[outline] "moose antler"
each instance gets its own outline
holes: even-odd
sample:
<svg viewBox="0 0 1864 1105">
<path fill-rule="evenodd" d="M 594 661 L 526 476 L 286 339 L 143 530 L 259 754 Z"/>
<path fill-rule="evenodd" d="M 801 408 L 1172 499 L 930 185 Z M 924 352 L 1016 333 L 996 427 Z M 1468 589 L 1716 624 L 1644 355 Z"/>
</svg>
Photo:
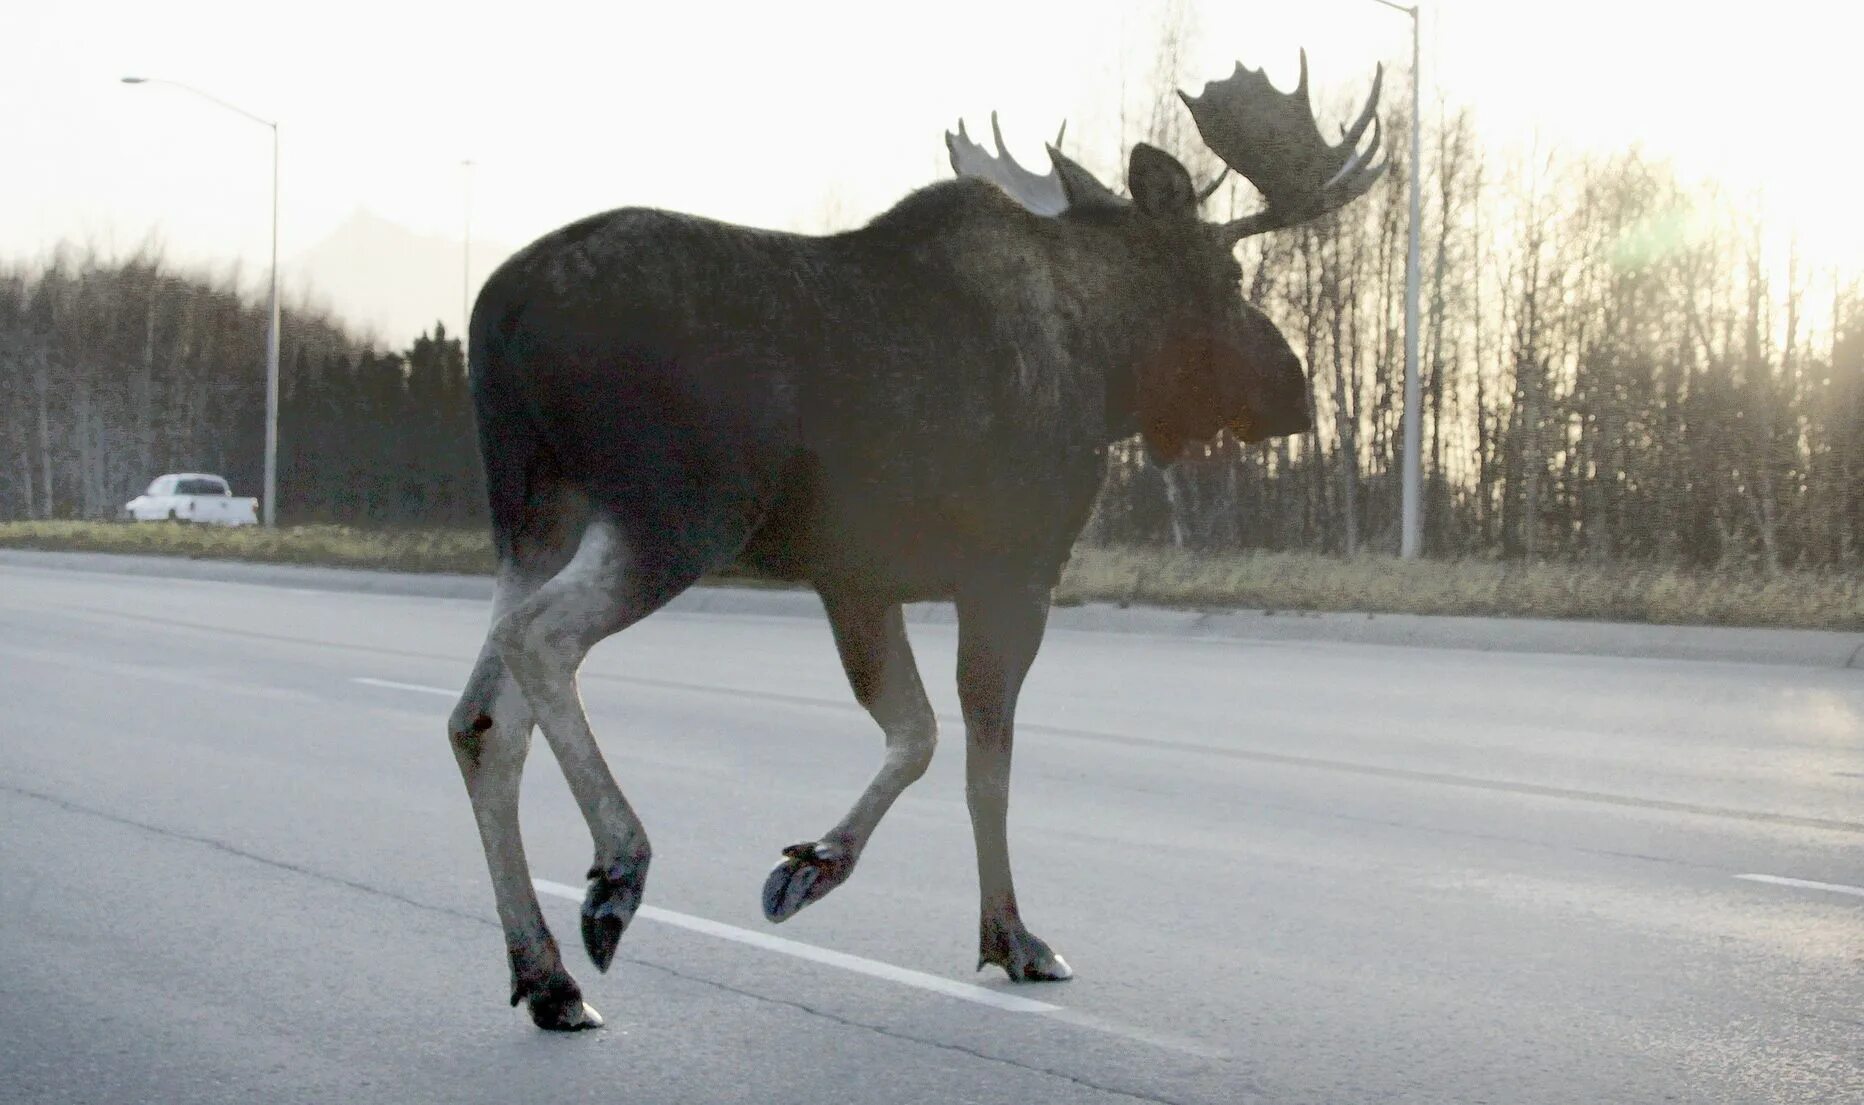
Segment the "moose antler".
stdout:
<svg viewBox="0 0 1864 1105">
<path fill-rule="evenodd" d="M 1004 144 L 996 112 L 991 114 L 991 128 L 997 152 L 994 156 L 970 138 L 963 120 L 959 121 L 957 134 L 947 132 L 945 136 L 953 168 L 958 176 L 982 179 L 993 183 L 1035 213 L 1041 215 L 1058 215 L 1069 206 L 1057 169 L 1052 168 L 1048 174 L 1037 174 L 1021 166 L 1007 150 Z M 1063 134 L 1057 135 L 1058 145 Z"/>
<path fill-rule="evenodd" d="M 1309 100 L 1307 58 L 1302 50 L 1299 82 L 1293 93 L 1279 93 L 1262 70 L 1246 70 L 1239 62 L 1231 78 L 1208 83 L 1196 98 L 1180 92 L 1205 144 L 1232 168 L 1251 181 L 1262 194 L 1266 205 L 1261 211 L 1223 225 L 1223 233 L 1236 240 L 1312 220 L 1341 207 L 1368 191 L 1385 169 L 1387 162 L 1372 163 L 1380 144 L 1379 123 L 1375 111 L 1382 83 L 1382 65 L 1378 68 L 1368 101 L 1338 145 L 1327 145 L 1316 126 Z M 1362 152 L 1357 147 L 1369 124 L 1372 128 L 1371 144 Z"/>
<path fill-rule="evenodd" d="M 971 177 L 990 181 L 1035 214 L 1056 217 L 1071 206 L 1069 195 L 1076 197 L 1073 205 L 1126 206 L 1131 202 L 1111 190 L 1081 166 L 1059 152 L 1065 129 L 1064 123 L 1054 143 L 1046 147 L 1053 166 L 1048 174 L 1037 174 L 1018 164 L 1005 148 L 996 112 L 991 112 L 992 133 L 997 152 L 994 156 L 971 139 L 961 119 L 956 135 L 948 131 L 945 136 L 953 168 L 959 177 Z"/>
</svg>

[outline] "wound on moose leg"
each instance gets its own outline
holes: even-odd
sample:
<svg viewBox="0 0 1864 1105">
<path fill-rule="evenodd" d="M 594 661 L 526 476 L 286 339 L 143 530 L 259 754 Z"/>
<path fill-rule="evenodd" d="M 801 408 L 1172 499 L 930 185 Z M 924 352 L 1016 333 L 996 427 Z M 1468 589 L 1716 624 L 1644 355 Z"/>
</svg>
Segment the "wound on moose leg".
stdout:
<svg viewBox="0 0 1864 1105">
<path fill-rule="evenodd" d="M 464 764 L 470 769 L 476 769 L 480 758 L 481 748 L 480 736 L 493 726 L 493 719 L 482 711 L 470 722 L 470 731 L 456 731 L 451 734 L 452 744 Z"/>
</svg>

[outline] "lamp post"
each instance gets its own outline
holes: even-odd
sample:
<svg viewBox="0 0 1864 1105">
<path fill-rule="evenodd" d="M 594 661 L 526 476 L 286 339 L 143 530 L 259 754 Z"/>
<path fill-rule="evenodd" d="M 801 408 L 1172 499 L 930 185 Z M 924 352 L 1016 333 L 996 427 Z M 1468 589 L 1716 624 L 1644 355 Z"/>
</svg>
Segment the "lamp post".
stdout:
<svg viewBox="0 0 1864 1105">
<path fill-rule="evenodd" d="M 120 79 L 126 84 L 162 84 L 193 94 L 269 128 L 272 136 L 272 204 L 269 315 L 267 335 L 267 375 L 264 468 L 264 483 L 261 502 L 264 524 L 268 529 L 276 527 L 278 409 L 279 405 L 279 276 L 277 258 L 278 224 L 278 123 L 256 115 L 207 92 L 180 82 L 156 78 L 127 76 Z"/>
<path fill-rule="evenodd" d="M 1401 558 L 1414 559 L 1421 553 L 1421 438 L 1420 423 L 1421 389 L 1419 375 L 1419 294 L 1421 259 L 1421 128 L 1420 7 L 1408 6 L 1389 0 L 1375 0 L 1379 3 L 1408 15 L 1413 20 L 1411 154 L 1409 189 L 1409 228 L 1406 266 L 1405 315 L 1406 337 L 1402 451 Z"/>
</svg>

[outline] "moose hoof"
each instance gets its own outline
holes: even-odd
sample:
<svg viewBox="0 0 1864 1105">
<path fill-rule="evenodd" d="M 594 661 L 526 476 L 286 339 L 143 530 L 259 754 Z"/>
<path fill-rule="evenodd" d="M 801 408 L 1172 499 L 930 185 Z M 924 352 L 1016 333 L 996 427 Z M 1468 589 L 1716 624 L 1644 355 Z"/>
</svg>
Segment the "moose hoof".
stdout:
<svg viewBox="0 0 1864 1105">
<path fill-rule="evenodd" d="M 534 1001 L 529 1009 L 534 1023 L 543 1030 L 568 1032 L 597 1029 L 604 1025 L 604 1018 L 592 1007 L 579 999 L 572 1003 L 564 1005 L 542 1005 Z"/>
<path fill-rule="evenodd" d="M 1044 941 L 1023 929 L 1008 930 L 986 925 L 980 944 L 979 971 L 987 964 L 1000 965 L 1013 982 L 1054 982 L 1065 981 L 1073 977 L 1073 970 L 1061 956 L 1048 947 Z"/>
<path fill-rule="evenodd" d="M 854 856 L 845 846 L 827 842 L 804 842 L 784 848 L 784 859 L 770 873 L 763 889 L 763 911 L 773 924 L 786 920 L 806 905 L 825 895 L 848 877 L 854 864 Z"/>
<path fill-rule="evenodd" d="M 578 985 L 566 975 L 560 975 L 531 985 L 519 984 L 514 990 L 511 1003 L 515 1005 L 521 1000 L 528 1000 L 528 1009 L 533 1022 L 538 1028 L 553 1031 L 578 1031 L 602 1027 L 604 1021 L 598 1012 L 583 1000 Z"/>
<path fill-rule="evenodd" d="M 649 861 L 647 857 L 622 859 L 605 868 L 593 866 L 587 875 L 590 881 L 581 912 L 581 930 L 586 951 L 599 970 L 606 971 L 611 963 L 620 938 L 642 902 Z"/>
</svg>

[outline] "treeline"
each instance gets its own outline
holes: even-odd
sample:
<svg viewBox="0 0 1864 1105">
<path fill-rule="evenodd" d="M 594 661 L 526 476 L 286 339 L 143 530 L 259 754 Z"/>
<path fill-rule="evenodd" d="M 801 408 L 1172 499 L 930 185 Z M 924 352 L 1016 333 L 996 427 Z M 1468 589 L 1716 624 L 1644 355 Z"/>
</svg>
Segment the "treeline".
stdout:
<svg viewBox="0 0 1864 1105">
<path fill-rule="evenodd" d="M 1664 166 L 1634 154 L 1501 165 L 1478 149 L 1468 117 L 1454 116 L 1427 133 L 1421 369 L 1426 549 L 1432 555 L 1854 570 L 1864 564 L 1864 298 L 1855 273 L 1808 272 L 1758 217 L 1711 191 L 1685 189 Z M 0 270 L 0 518 L 108 517 L 156 473 L 190 468 L 221 472 L 244 494 L 260 489 L 264 400 L 262 307 L 220 283 L 181 276 L 148 255 L 117 264 L 67 254 L 36 270 Z M 1328 221 L 1246 244 L 1247 295 L 1269 311 L 1307 359 L 1318 433 L 1247 448 L 1227 438 L 1170 471 L 1148 467 L 1135 446 L 1122 447 L 1086 539 L 1101 544 L 1169 544 L 1196 550 L 1396 551 L 1399 514 L 1406 166 L 1401 157 L 1370 196 Z M 372 349 L 325 316 L 287 309 L 283 323 L 280 519 L 388 525 L 478 525 L 484 511 L 459 342 L 438 328 L 397 353 Z M 1142 135 L 1180 152 L 1198 149 L 1194 135 L 1162 113 Z M 1253 206 L 1245 188 L 1233 187 L 1214 203 Z M 1403 134 L 1387 133 L 1386 149 L 1405 150 Z"/>
<path fill-rule="evenodd" d="M 263 480 L 265 304 L 241 298 L 234 275 L 215 282 L 173 271 L 151 253 L 114 263 L 65 251 L 40 270 L 0 269 L 0 518 L 110 518 L 158 473 L 205 470 L 227 476 L 238 495 L 260 495 Z M 281 316 L 279 519 L 285 523 L 326 521 L 399 526 L 465 526 L 482 518 L 482 486 L 460 346 L 438 327 L 401 352 L 378 352 L 322 313 L 286 307 Z"/>
<path fill-rule="evenodd" d="M 1864 303 L 1856 273 L 1811 273 L 1759 218 L 1707 189 L 1692 192 L 1641 155 L 1539 162 L 1500 178 L 1476 149 L 1466 115 L 1429 134 L 1422 281 L 1422 464 L 1425 547 L 1432 555 L 1651 561 L 1680 564 L 1857 568 L 1864 560 Z M 1273 315 L 1308 361 L 1318 434 L 1247 449 L 1225 440 L 1200 459 L 1162 474 L 1125 452 L 1094 527 L 1097 540 L 1115 543 L 1161 541 L 1189 547 L 1396 551 L 1400 514 L 1406 166 L 1401 160 L 1366 200 L 1326 222 L 1250 244 L 1254 299 Z"/>
<path fill-rule="evenodd" d="M 1864 270 L 1811 272 L 1752 203 L 1735 202 L 1709 186 L 1685 188 L 1665 164 L 1631 151 L 1614 157 L 1496 156 L 1480 147 L 1467 110 L 1425 119 L 1421 279 L 1422 501 L 1426 552 L 1435 556 L 1633 560 L 1695 566 L 1858 568 L 1864 555 Z M 1185 548 L 1396 552 L 1399 538 L 1409 137 L 1405 112 L 1383 112 L 1389 172 L 1372 193 L 1328 220 L 1244 244 L 1249 297 L 1274 317 L 1307 360 L 1317 433 L 1247 449 L 1226 438 L 1197 459 L 1164 472 L 1148 467 L 1133 446 L 1118 451 L 1088 539 L 1107 544 L 1168 543 Z M 1096 160 L 1090 151 L 1069 151 L 1111 171 L 1140 138 L 1185 155 L 1201 180 L 1219 169 L 1173 96 L 1146 94 Z M 1162 0 L 1156 55 L 1139 89 L 1195 87 L 1185 46 L 1197 36 L 1191 4 Z M 1252 188 L 1233 182 L 1217 198 L 1234 213 L 1256 206 Z M 1357 108 L 1342 97 L 1333 118 Z"/>
</svg>

